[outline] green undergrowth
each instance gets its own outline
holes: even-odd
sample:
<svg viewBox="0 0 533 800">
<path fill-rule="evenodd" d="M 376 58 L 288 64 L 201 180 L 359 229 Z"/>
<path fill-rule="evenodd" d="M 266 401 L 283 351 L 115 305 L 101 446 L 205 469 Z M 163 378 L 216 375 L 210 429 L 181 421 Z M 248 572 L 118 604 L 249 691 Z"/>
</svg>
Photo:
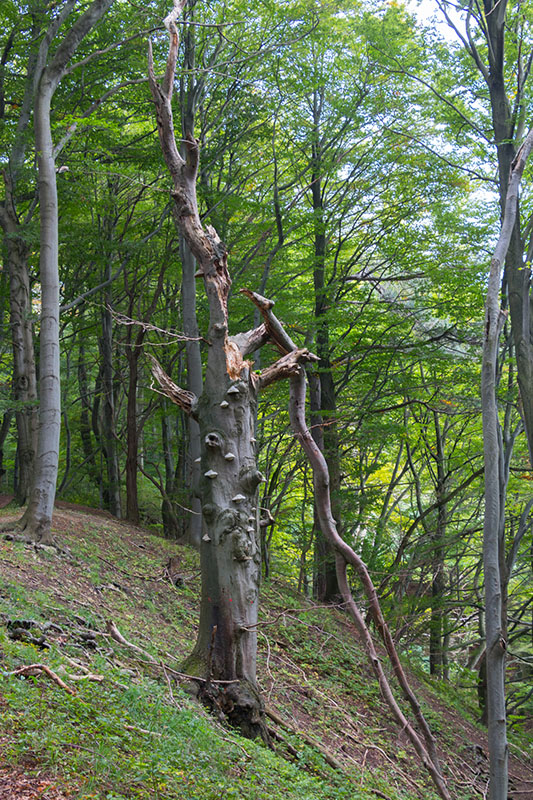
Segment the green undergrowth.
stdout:
<svg viewBox="0 0 533 800">
<path fill-rule="evenodd" d="M 114 800 L 222 800 L 229 797 L 245 800 L 360 800 L 382 796 L 396 800 L 435 799 L 434 792 L 403 734 L 397 730 L 385 708 L 349 622 L 341 610 L 314 606 L 281 582 L 272 581 L 263 588 L 259 633 L 259 682 L 267 708 L 278 721 L 268 720 L 274 735 L 274 749 L 243 739 L 197 706 L 175 674 L 194 643 L 199 593 L 198 556 L 144 530 L 72 510 L 55 514 L 56 539 L 65 550 L 60 553 L 0 539 L 0 766 L 23 767 L 26 773 L 50 774 L 68 798 Z M 424 676 L 413 674 L 421 689 L 423 705 L 442 747 L 450 747 L 451 762 L 471 745 L 473 719 L 463 718 L 464 731 L 443 717 L 442 706 L 461 706 L 461 697 L 436 698 Z M 28 664 L 46 664 L 75 694 L 70 694 L 44 673 L 32 675 L 10 675 Z M 109 635 L 110 620 L 140 651 L 120 644 Z M 468 800 L 477 794 L 461 788 L 458 780 L 454 798 Z"/>
</svg>

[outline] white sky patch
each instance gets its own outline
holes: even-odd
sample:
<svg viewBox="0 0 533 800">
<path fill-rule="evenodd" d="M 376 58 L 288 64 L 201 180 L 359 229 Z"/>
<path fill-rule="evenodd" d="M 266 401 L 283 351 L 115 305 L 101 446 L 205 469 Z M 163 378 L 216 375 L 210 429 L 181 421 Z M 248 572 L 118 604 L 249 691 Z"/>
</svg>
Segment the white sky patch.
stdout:
<svg viewBox="0 0 533 800">
<path fill-rule="evenodd" d="M 415 14 L 419 21 L 424 25 L 433 24 L 446 41 L 457 43 L 459 41 L 456 33 L 448 24 L 436 1 L 434 0 L 405 0 L 405 6 L 410 13 Z M 457 25 L 458 29 L 462 32 L 463 26 L 460 15 L 452 8 L 448 6 L 448 13 L 453 22 Z"/>
</svg>

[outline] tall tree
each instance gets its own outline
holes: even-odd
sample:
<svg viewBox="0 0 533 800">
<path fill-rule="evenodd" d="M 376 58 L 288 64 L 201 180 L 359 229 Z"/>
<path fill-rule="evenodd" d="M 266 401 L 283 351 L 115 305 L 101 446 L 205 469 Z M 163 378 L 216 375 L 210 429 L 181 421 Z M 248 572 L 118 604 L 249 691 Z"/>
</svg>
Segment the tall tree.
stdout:
<svg viewBox="0 0 533 800">
<path fill-rule="evenodd" d="M 231 282 L 227 268 L 227 250 L 213 227 L 203 227 L 198 212 L 196 189 L 200 149 L 191 132 L 186 134 L 186 159 L 182 157 L 175 140 L 171 102 L 179 42 L 176 21 L 185 4 L 185 0 L 177 0 L 173 12 L 164 20 L 171 38 L 164 81 L 161 87 L 156 81 L 150 49 L 149 68 L 150 86 L 156 109 L 157 125 L 163 154 L 173 181 L 172 197 L 180 230 L 197 262 L 204 283 L 209 305 L 209 351 L 202 393 L 199 398 L 173 384 L 153 358 L 154 373 L 170 398 L 198 420 L 201 434 L 201 487 L 203 531 L 201 548 L 202 592 L 199 628 L 196 645 L 186 664 L 186 670 L 200 678 L 200 693 L 205 701 L 221 711 L 248 736 L 267 736 L 256 679 L 257 617 L 261 556 L 259 530 L 258 487 L 263 478 L 257 467 L 255 431 L 258 389 L 293 373 L 299 362 L 313 358 L 307 349 L 298 350 L 255 375 L 246 357 L 269 339 L 265 325 L 233 337 L 228 334 L 228 298 Z"/>
</svg>

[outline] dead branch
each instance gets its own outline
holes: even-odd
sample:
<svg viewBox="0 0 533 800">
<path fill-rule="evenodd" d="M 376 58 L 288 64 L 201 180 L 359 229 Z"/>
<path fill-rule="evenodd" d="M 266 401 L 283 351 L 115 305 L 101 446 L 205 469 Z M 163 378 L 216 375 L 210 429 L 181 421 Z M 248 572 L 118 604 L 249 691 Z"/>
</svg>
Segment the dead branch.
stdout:
<svg viewBox="0 0 533 800">
<path fill-rule="evenodd" d="M 300 363 L 315 362 L 319 360 L 317 356 L 313 354 L 306 348 L 301 348 L 290 352 L 284 355 L 273 364 L 263 370 L 259 376 L 259 387 L 263 388 L 279 380 L 292 377 L 298 373 Z"/>
<path fill-rule="evenodd" d="M 43 673 L 46 675 L 61 688 L 74 697 L 76 692 L 70 687 L 54 672 L 46 665 L 42 664 L 30 664 L 22 667 L 16 670 L 2 674 L 6 676 L 34 676 Z"/>
<path fill-rule="evenodd" d="M 148 658 L 150 662 L 157 664 L 156 659 L 148 652 L 134 643 L 128 641 L 120 632 L 113 621 L 109 620 L 106 624 L 106 628 L 109 635 L 116 641 L 122 645 L 134 650 L 139 653 Z"/>
<path fill-rule="evenodd" d="M 148 357 L 151 363 L 151 370 L 154 377 L 163 389 L 163 394 L 188 414 L 195 417 L 198 400 L 194 394 L 177 386 L 165 372 L 157 360 L 152 355 L 148 354 Z"/>
<path fill-rule="evenodd" d="M 240 333 L 230 337 L 230 341 L 236 345 L 240 352 L 243 358 L 251 354 L 268 342 L 269 338 L 269 334 L 264 324 L 261 325 L 244 333 Z"/>
<path fill-rule="evenodd" d="M 124 729 L 129 731 L 141 733 L 146 735 L 150 735 L 158 737 L 161 737 L 163 734 L 138 727 L 129 724 L 125 724 Z"/>
<path fill-rule="evenodd" d="M 263 317 L 264 324 L 271 340 L 280 351 L 282 355 L 284 355 L 298 349 L 296 345 L 288 335 L 282 325 L 272 312 L 274 301 L 268 299 L 246 288 L 239 290 L 252 301 L 260 311 Z"/>
<path fill-rule="evenodd" d="M 318 750 L 323 756 L 325 761 L 333 768 L 344 772 L 344 768 L 341 762 L 336 759 L 331 753 L 314 739 L 304 732 L 286 721 L 272 709 L 268 707 L 265 710 L 265 714 L 276 723 L 290 731 L 306 742 L 311 747 Z"/>
<path fill-rule="evenodd" d="M 346 542 L 339 536 L 331 509 L 329 470 L 323 454 L 313 439 L 305 418 L 306 377 L 304 369 L 299 365 L 297 372 L 291 376 L 289 412 L 293 429 L 312 466 L 316 506 L 323 534 L 336 551 L 336 564 L 338 583 L 346 606 L 354 621 L 379 684 L 382 695 L 399 725 L 407 734 L 422 763 L 428 771 L 439 794 L 443 800 L 451 800 L 446 784 L 442 775 L 434 738 L 424 717 L 417 699 L 408 682 L 400 661 L 391 635 L 382 613 L 377 593 L 364 562 Z M 369 602 L 371 612 L 384 644 L 398 682 L 410 705 L 422 735 L 423 741 L 396 701 L 364 618 L 354 600 L 347 578 L 347 565 L 355 569 Z M 242 293 L 249 297 L 262 314 L 265 325 L 273 341 L 283 354 L 298 349 L 272 311 L 273 302 L 247 289 L 242 289 Z"/>
</svg>

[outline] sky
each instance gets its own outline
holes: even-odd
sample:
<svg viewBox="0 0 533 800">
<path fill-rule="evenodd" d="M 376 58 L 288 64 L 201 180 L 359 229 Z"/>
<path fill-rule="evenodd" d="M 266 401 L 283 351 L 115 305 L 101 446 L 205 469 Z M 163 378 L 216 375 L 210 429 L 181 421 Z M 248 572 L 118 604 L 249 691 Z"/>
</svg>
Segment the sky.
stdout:
<svg viewBox="0 0 533 800">
<path fill-rule="evenodd" d="M 449 27 L 438 7 L 436 0 L 406 0 L 405 4 L 407 9 L 412 13 L 416 14 L 420 21 L 427 23 L 432 17 L 436 17 L 439 21 L 437 24 L 441 34 L 447 41 L 457 41 L 457 36 L 453 30 Z M 459 29 L 461 30 L 460 19 L 458 15 L 453 13 L 450 8 L 450 18 L 457 20 Z"/>
</svg>

